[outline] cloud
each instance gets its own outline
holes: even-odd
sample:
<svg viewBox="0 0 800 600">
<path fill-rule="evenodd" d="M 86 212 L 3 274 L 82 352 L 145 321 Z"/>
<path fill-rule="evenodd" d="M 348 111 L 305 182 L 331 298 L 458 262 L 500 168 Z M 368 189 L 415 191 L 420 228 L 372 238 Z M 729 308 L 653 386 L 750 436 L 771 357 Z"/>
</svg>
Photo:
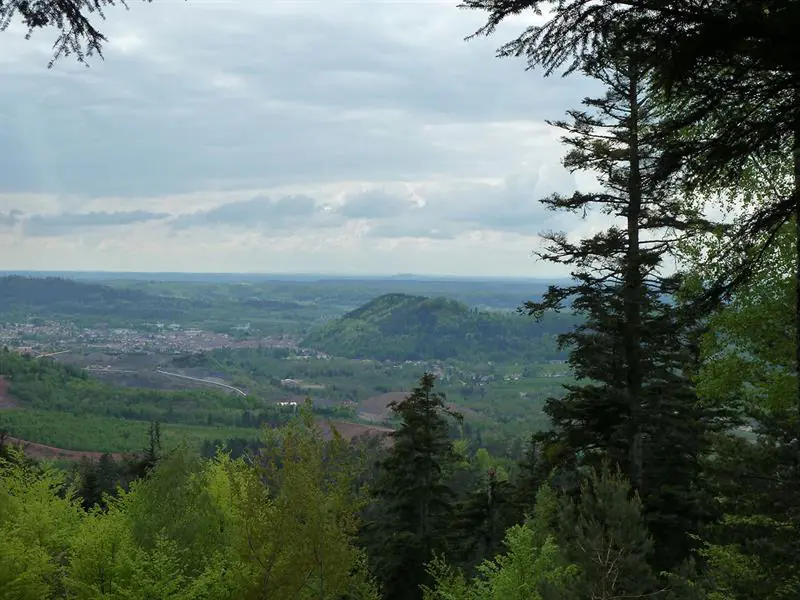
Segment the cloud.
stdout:
<svg viewBox="0 0 800 600">
<path fill-rule="evenodd" d="M 416 205 L 412 205 L 408 198 L 403 198 L 397 195 L 388 193 L 383 189 L 376 188 L 351 194 L 345 197 L 344 202 L 338 211 L 343 217 L 357 219 L 378 219 L 404 215 L 409 211 L 413 210 Z"/>
<path fill-rule="evenodd" d="M 0 102 L 0 222 L 5 261 L 21 268 L 109 268 L 199 270 L 268 269 L 454 272 L 502 264 L 522 272 L 531 267 L 529 255 L 539 230 L 560 227 L 559 216 L 543 212 L 538 200 L 552 191 L 571 192 L 582 185 L 559 166 L 559 134 L 543 121 L 559 118 L 593 90 L 582 78 L 547 78 L 524 70 L 524 60 L 495 59 L 496 40 L 463 41 L 485 18 L 443 2 L 416 3 L 387 0 L 331 0 L 324 2 L 261 2 L 229 0 L 221 3 L 165 2 L 132 5 L 130 11 L 110 9 L 100 28 L 109 38 L 104 61 L 94 60 L 88 70 L 66 59 L 47 71 L 54 31 L 38 31 L 26 42 L 24 26 L 14 25 L 1 34 L 0 72 L 5 86 Z"/>
<path fill-rule="evenodd" d="M 306 195 L 282 196 L 274 201 L 265 196 L 257 196 L 247 200 L 225 203 L 210 209 L 179 215 L 172 222 L 172 226 L 178 230 L 193 227 L 203 227 L 210 228 L 223 226 L 243 228 L 263 228 L 274 231 L 324 225 L 326 218 L 326 211 L 318 205 L 316 200 Z"/>
<path fill-rule="evenodd" d="M 536 170 L 511 175 L 500 181 L 489 182 L 464 180 L 444 185 L 421 185 L 412 191 L 388 193 L 381 187 L 345 197 L 344 203 L 339 209 L 340 214 L 350 218 L 368 220 L 368 236 L 393 238 L 418 237 L 438 239 L 451 239 L 459 235 L 475 231 L 511 232 L 535 236 L 544 229 L 561 224 L 560 216 L 545 210 L 539 200 L 553 193 L 570 193 L 578 187 L 575 178 L 558 166 L 543 164 Z"/>
<path fill-rule="evenodd" d="M 223 3 L 156 3 L 126 11 L 110 11 L 103 27 L 110 40 L 104 62 L 94 61 L 88 70 L 64 60 L 49 72 L 45 67 L 50 32 L 40 31 L 27 43 L 14 31 L 4 32 L 3 42 L 12 42 L 10 55 L 20 60 L 1 63 L 5 92 L 0 101 L 0 148 L 8 148 L 0 162 L 0 186 L 7 192 L 33 191 L 92 195 L 148 195 L 212 189 L 236 189 L 338 179 L 423 179 L 442 172 L 474 173 L 476 159 L 466 160 L 462 149 L 442 148 L 429 129 L 455 123 L 475 125 L 476 143 L 485 124 L 525 119 L 557 118 L 582 95 L 581 81 L 550 79 L 524 72 L 522 62 L 495 59 L 492 40 L 463 41 L 481 19 L 445 4 L 407 5 L 391 2 L 338 1 L 302 3 L 288 11 L 283 3 L 230 0 Z M 492 148 L 481 148 L 499 164 L 505 159 Z"/>
<path fill-rule="evenodd" d="M 44 236 L 55 236 L 78 233 L 95 228 L 118 227 L 163 219 L 171 215 L 164 213 L 157 213 L 140 210 L 132 211 L 43 214 L 35 214 L 26 216 L 23 221 L 23 231 L 25 235 L 37 237 Z"/>
<path fill-rule="evenodd" d="M 19 222 L 21 217 L 23 213 L 18 210 L 11 210 L 7 212 L 0 212 L 0 226 L 5 227 L 13 227 Z"/>
</svg>

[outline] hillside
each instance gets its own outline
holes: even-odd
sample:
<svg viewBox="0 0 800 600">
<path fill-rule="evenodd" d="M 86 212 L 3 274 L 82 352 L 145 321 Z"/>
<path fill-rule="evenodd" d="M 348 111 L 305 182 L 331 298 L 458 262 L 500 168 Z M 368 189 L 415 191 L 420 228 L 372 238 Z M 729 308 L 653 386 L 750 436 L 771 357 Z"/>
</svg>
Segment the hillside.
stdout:
<svg viewBox="0 0 800 600">
<path fill-rule="evenodd" d="M 32 316 L 46 318 L 73 317 L 79 316 L 127 318 L 134 319 L 163 319 L 179 317 L 189 310 L 197 307 L 197 302 L 171 297 L 154 295 L 131 289 L 121 289 L 99 284 L 52 277 L 42 278 L 15 276 L 0 277 L 0 316 L 6 320 L 23 319 Z"/>
<path fill-rule="evenodd" d="M 564 358 L 557 349 L 555 337 L 573 326 L 577 321 L 573 315 L 549 314 L 541 324 L 514 313 L 477 311 L 453 300 L 400 294 L 385 294 L 333 321 L 312 330 L 303 341 L 303 345 L 337 356 L 401 361 L 405 360 L 452 359 L 467 361 L 538 361 Z"/>
</svg>

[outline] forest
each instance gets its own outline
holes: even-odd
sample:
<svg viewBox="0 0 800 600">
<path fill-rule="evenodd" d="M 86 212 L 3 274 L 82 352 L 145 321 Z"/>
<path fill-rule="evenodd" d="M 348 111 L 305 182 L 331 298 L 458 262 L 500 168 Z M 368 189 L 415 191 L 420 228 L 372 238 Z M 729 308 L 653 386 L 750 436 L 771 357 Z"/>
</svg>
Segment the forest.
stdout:
<svg viewBox="0 0 800 600">
<path fill-rule="evenodd" d="M 541 259 L 570 267 L 573 278 L 520 307 L 535 322 L 567 306 L 583 319 L 560 337 L 575 379 L 543 406 L 551 428 L 531 433 L 522 459 L 494 456 L 457 435 L 463 417 L 440 395 L 434 375 L 426 372 L 405 399 L 390 404 L 398 428 L 390 435 L 347 443 L 339 435 L 324 436 L 308 405 L 289 423 L 261 430 L 262 442 L 236 458 L 221 450 L 205 458 L 181 448 L 162 451 L 158 427 L 150 426 L 148 450 L 134 466 L 117 464 L 109 457 L 68 472 L 30 461 L 8 444 L 0 448 L 0 591 L 7 598 L 208 598 L 443 600 L 740 600 L 800 599 L 800 326 L 800 101 L 800 3 L 795 1 L 607 0 L 463 0 L 463 8 L 479 11 L 486 21 L 476 36 L 490 36 L 521 12 L 540 16 L 497 51 L 501 57 L 518 57 L 549 75 L 581 75 L 594 79 L 606 93 L 585 100 L 552 125 L 562 130 L 567 169 L 597 173 L 602 188 L 542 198 L 548 209 L 578 216 L 594 211 L 615 218 L 611 227 L 578 241 L 558 231 L 545 232 Z M 101 47 L 95 29 L 69 28 L 86 17 L 78 10 L 54 17 L 37 3 L 23 4 L 30 27 L 66 27 L 64 48 Z"/>
<path fill-rule="evenodd" d="M 521 321 L 519 316 L 502 312 L 488 312 L 469 309 L 466 305 L 443 297 L 433 298 L 420 297 L 403 294 L 385 294 L 333 321 L 313 329 L 302 339 L 305 345 L 337 356 L 402 361 L 408 360 L 451 359 L 472 363 L 491 361 L 500 362 L 522 361 L 528 363 L 537 363 L 566 358 L 556 345 L 556 335 L 578 322 L 576 315 L 548 314 L 541 322 Z"/>
</svg>

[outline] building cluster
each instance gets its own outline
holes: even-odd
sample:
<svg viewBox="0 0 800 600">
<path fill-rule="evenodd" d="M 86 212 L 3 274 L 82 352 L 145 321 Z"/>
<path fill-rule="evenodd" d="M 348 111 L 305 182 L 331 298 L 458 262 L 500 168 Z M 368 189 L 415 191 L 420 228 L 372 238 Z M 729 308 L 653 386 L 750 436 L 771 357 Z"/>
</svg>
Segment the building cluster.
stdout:
<svg viewBox="0 0 800 600">
<path fill-rule="evenodd" d="M 45 321 L 35 323 L 8 323 L 0 325 L 0 345 L 34 354 L 58 351 L 63 349 L 75 350 L 80 348 L 128 353 L 151 353 L 182 354 L 222 348 L 253 348 L 261 346 L 296 348 L 297 341 L 287 336 L 279 336 L 242 340 L 225 333 L 210 332 L 194 328 L 183 329 L 179 326 L 157 327 L 153 331 L 109 327 L 81 328 L 72 324 L 53 321 Z"/>
</svg>

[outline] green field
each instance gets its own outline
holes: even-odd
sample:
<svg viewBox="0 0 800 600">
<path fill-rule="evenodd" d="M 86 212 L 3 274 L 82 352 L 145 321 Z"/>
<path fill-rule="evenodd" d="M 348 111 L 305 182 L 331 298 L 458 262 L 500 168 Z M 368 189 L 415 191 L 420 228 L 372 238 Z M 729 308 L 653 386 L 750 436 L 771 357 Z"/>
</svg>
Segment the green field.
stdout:
<svg viewBox="0 0 800 600">
<path fill-rule="evenodd" d="M 80 451 L 133 453 L 141 451 L 147 447 L 149 422 L 91 415 L 77 415 L 61 412 L 34 410 L 10 410 L 0 413 L 0 420 L 4 421 L 15 437 L 58 448 Z M 260 430 L 252 428 L 208 427 L 167 423 L 161 426 L 161 440 L 165 451 L 185 442 L 190 448 L 199 449 L 203 442 L 239 438 L 256 440 L 260 438 Z"/>
</svg>

